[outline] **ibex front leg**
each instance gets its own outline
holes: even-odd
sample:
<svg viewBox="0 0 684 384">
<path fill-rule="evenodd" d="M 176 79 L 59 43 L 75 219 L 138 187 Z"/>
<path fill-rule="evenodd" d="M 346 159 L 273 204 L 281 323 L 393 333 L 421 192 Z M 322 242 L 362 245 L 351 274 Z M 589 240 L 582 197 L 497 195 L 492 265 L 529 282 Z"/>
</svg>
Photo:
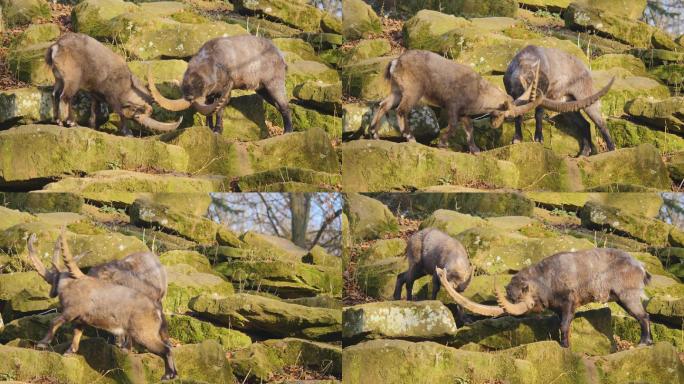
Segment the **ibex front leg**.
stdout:
<svg viewBox="0 0 684 384">
<path fill-rule="evenodd" d="M 45 337 L 41 341 L 37 342 L 39 343 L 35 346 L 40 349 L 46 349 L 51 342 L 54 338 L 55 334 L 59 327 L 60 327 L 66 322 L 66 318 L 62 315 L 60 315 L 52 320 L 50 326 L 49 330 Z"/>
</svg>

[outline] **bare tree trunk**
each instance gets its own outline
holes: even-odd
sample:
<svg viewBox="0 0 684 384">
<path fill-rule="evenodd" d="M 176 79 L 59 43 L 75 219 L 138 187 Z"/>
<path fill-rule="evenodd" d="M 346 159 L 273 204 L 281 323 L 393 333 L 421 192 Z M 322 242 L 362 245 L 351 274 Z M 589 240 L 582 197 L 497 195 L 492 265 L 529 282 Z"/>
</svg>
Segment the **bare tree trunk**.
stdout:
<svg viewBox="0 0 684 384">
<path fill-rule="evenodd" d="M 292 237 L 292 241 L 298 246 L 303 248 L 307 248 L 306 241 L 306 236 L 308 224 L 310 203 L 310 197 L 308 194 L 300 193 L 292 193 L 290 196 L 290 200 Z"/>
</svg>

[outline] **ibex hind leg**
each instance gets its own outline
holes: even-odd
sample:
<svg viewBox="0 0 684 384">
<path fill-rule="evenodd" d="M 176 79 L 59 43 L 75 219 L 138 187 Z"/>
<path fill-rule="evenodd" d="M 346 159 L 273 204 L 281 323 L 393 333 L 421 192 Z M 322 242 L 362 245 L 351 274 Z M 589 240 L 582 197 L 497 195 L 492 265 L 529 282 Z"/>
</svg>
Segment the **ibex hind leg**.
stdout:
<svg viewBox="0 0 684 384">
<path fill-rule="evenodd" d="M 600 107 L 600 101 L 597 102 L 586 108 L 584 110 L 589 117 L 594 123 L 598 129 L 602 136 L 604 140 L 609 151 L 615 150 L 615 146 L 613 141 L 607 128 L 606 123 L 601 114 Z"/>
<path fill-rule="evenodd" d="M 641 301 L 641 292 L 638 290 L 632 290 L 625 294 L 621 294 L 617 301 L 617 303 L 639 322 L 641 330 L 639 345 L 649 345 L 653 344 L 651 336 L 649 315 L 645 310 Z"/>
<path fill-rule="evenodd" d="M 578 157 L 591 155 L 592 151 L 591 134 L 591 128 L 589 122 L 582 116 L 580 112 L 569 112 L 568 116 L 572 122 L 578 129 L 580 136 L 581 143 L 580 144 L 580 152 L 578 153 Z"/>
<path fill-rule="evenodd" d="M 70 127 L 76 125 L 75 118 L 74 110 L 71 105 L 74 97 L 78 91 L 77 83 L 73 82 L 65 81 L 59 100 L 60 100 L 60 115 L 66 108 L 67 112 L 67 118 L 64 122 L 64 125 Z"/>
<path fill-rule="evenodd" d="M 67 321 L 63 314 L 52 320 L 50 325 L 49 330 L 45 337 L 37 343 L 36 347 L 40 349 L 44 349 L 48 347 L 48 346 L 54 338 L 57 330 Z"/>
<path fill-rule="evenodd" d="M 165 366 L 165 373 L 161 380 L 169 380 L 177 377 L 177 372 L 173 358 L 170 343 L 163 341 L 160 332 L 155 332 L 151 329 L 145 329 L 138 333 L 137 332 L 133 335 L 136 342 L 144 347 L 149 351 L 159 356 L 164 360 Z"/>
<path fill-rule="evenodd" d="M 398 123 L 402 136 L 409 142 L 414 142 L 415 139 L 412 133 L 411 127 L 409 126 L 408 115 L 420 99 L 423 96 L 417 92 L 411 92 L 405 91 L 403 94 L 400 102 L 396 109 Z"/>
<path fill-rule="evenodd" d="M 392 92 L 389 96 L 384 99 L 379 103 L 378 108 L 374 114 L 369 126 L 370 131 L 369 133 L 374 140 L 379 138 L 378 132 L 378 128 L 380 120 L 391 110 L 397 107 L 401 100 L 401 94 L 397 92 Z M 363 129 L 363 126 L 360 128 Z"/>
<path fill-rule="evenodd" d="M 53 101 L 52 99 L 53 105 L 53 118 L 56 124 L 62 125 L 62 121 L 60 113 L 60 106 L 61 102 L 60 97 L 62 93 L 64 87 L 64 83 L 60 76 L 58 72 L 54 71 L 53 72 L 55 75 L 55 83 L 53 89 L 52 95 Z"/>
</svg>

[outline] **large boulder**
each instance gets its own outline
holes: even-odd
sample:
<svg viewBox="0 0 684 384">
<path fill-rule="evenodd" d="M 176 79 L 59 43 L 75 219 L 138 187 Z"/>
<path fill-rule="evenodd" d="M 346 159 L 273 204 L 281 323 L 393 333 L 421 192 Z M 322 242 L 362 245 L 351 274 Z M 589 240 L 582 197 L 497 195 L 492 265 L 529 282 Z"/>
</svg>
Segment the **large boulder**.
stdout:
<svg viewBox="0 0 684 384">
<path fill-rule="evenodd" d="M 590 189 L 613 184 L 634 185 L 663 190 L 671 189 L 667 168 L 659 152 L 653 145 L 643 144 L 633 148 L 626 148 L 577 159 L 576 163 L 579 169 L 584 189 Z"/>
<path fill-rule="evenodd" d="M 337 154 L 331 143 L 327 134 L 321 129 L 312 128 L 304 132 L 298 132 L 249 143 L 247 144 L 248 157 L 254 171 L 264 171 L 285 166 L 297 168 L 303 168 L 330 173 L 339 173 L 339 162 Z"/>
<path fill-rule="evenodd" d="M 481 218 L 458 212 L 444 209 L 439 209 L 435 211 L 422 222 L 420 226 L 421 228 L 437 228 L 451 236 L 455 236 L 464 231 L 471 228 L 485 226 L 487 225 L 487 221 Z"/>
<path fill-rule="evenodd" d="M 599 203 L 592 202 L 588 202 L 582 209 L 579 214 L 582 219 L 583 225 L 590 228 L 607 229 L 622 235 L 630 236 L 654 246 L 664 246 L 668 244 L 668 236 L 673 227 L 662 221 L 622 211 L 616 208 L 604 206 Z"/>
<path fill-rule="evenodd" d="M 676 134 L 653 129 L 646 125 L 636 124 L 626 120 L 610 118 L 606 120 L 609 132 L 617 148 L 621 148 L 636 147 L 642 144 L 648 143 L 654 146 L 662 153 L 669 153 L 684 150 L 684 138 Z M 672 119 L 672 116 L 667 117 Z"/>
<path fill-rule="evenodd" d="M 599 8 L 587 7 L 579 3 L 574 3 L 569 6 L 564 14 L 564 18 L 567 26 L 574 30 L 585 30 L 592 31 L 599 35 L 611 38 L 623 43 L 642 48 L 647 48 L 651 46 L 651 38 L 655 29 L 644 22 L 630 19 Z M 611 10 L 615 10 L 620 9 L 620 6 L 611 6 Z"/>
<path fill-rule="evenodd" d="M 379 238 L 383 235 L 389 233 L 395 233 L 399 230 L 397 220 L 392 213 L 386 206 L 376 199 L 358 194 L 348 194 L 346 207 L 351 229 L 352 236 L 358 240 L 370 240 Z"/>
<path fill-rule="evenodd" d="M 397 338 L 415 340 L 437 340 L 454 335 L 457 329 L 453 314 L 439 301 L 423 301 L 419 302 L 397 301 L 385 301 L 358 305 L 345 308 L 343 315 L 343 339 L 356 340 L 363 338 Z"/>
<path fill-rule="evenodd" d="M 409 123 L 412 133 L 417 140 L 422 143 L 428 143 L 439 135 L 440 129 L 438 118 L 434 111 L 429 106 L 417 106 L 409 112 L 408 117 Z M 370 133 L 370 123 L 379 106 L 377 103 L 355 103 L 343 105 L 343 132 L 350 134 L 358 131 Z M 395 110 L 392 110 L 383 116 L 379 123 L 378 130 L 378 135 L 382 138 L 400 138 L 402 137 L 399 127 Z"/>
<path fill-rule="evenodd" d="M 618 16 L 630 19 L 636 20 L 641 18 L 645 10 L 647 1 L 645 0 L 574 0 L 571 2 L 581 6 L 603 11 Z"/>
<path fill-rule="evenodd" d="M 341 76 L 344 94 L 367 100 L 379 100 L 384 98 L 389 94 L 390 88 L 389 82 L 384 77 L 386 69 L 389 64 L 396 57 L 374 57 L 347 64 L 341 68 Z"/>
<path fill-rule="evenodd" d="M 124 13 L 139 11 L 139 7 L 134 3 L 121 0 L 86 0 L 81 2 L 72 9 L 71 20 L 75 31 L 86 34 L 97 39 L 103 39 L 113 37 L 112 27 L 107 23 L 113 18 Z"/>
<path fill-rule="evenodd" d="M 275 0 L 261 0 L 257 1 L 243 0 L 239 0 L 234 4 L 238 12 L 254 15 L 259 15 L 302 30 L 310 32 L 315 32 L 320 31 L 322 24 L 329 27 L 340 22 L 329 20 L 333 17 L 328 16 L 325 22 L 322 23 L 325 13 L 317 8 L 305 2 L 297 1 Z M 339 31 L 337 25 L 331 29 Z"/>
<path fill-rule="evenodd" d="M 383 239 L 375 241 L 357 257 L 357 262 L 360 264 L 382 260 L 388 258 L 398 257 L 404 255 L 406 247 L 406 240 L 399 238 L 393 238 L 391 239 Z"/>
<path fill-rule="evenodd" d="M 93 172 L 113 168 L 133 170 L 140 168 L 149 168 L 168 171 L 186 171 L 189 158 L 182 148 L 151 140 L 112 136 L 87 128 L 66 128 L 50 125 L 26 125 L 0 132 L 0 152 L 7 154 L 0 158 L 0 184 L 43 183 L 47 180 L 74 174 Z M 32 153 L 32 156 L 13 156 L 19 153 Z"/>
<path fill-rule="evenodd" d="M 27 272 L 19 272 L 0 274 L 0 302 L 6 302 L 5 307 L 2 314 L 5 320 L 9 322 L 15 318 L 30 313 L 38 311 L 43 311 L 50 308 L 55 308 L 58 304 L 58 298 L 49 298 L 50 285 L 46 282 L 34 271 Z"/>
<path fill-rule="evenodd" d="M 173 207 L 158 203 L 145 198 L 137 199 L 130 207 L 129 212 L 132 223 L 141 226 L 155 226 L 188 239 L 204 245 L 214 244 L 216 241 L 216 235 L 218 228 L 218 224 L 207 218 L 186 213 L 178 210 Z"/>
<path fill-rule="evenodd" d="M 625 105 L 625 112 L 635 119 L 653 127 L 682 133 L 684 130 L 684 97 L 673 97 L 662 100 L 655 100 L 651 98 L 638 97 Z"/>
<path fill-rule="evenodd" d="M 44 59 L 46 50 L 53 43 L 49 42 L 42 42 L 28 45 L 17 45 L 9 50 L 6 57 L 9 71 L 19 80 L 34 85 L 46 86 L 54 84 L 55 80 L 52 72 L 46 64 Z"/>
<path fill-rule="evenodd" d="M 177 265 L 165 266 L 168 278 L 168 290 L 163 302 L 163 306 L 165 310 L 177 313 L 185 313 L 190 307 L 191 301 L 196 297 L 203 294 L 224 296 L 233 294 L 234 290 L 232 284 L 226 281 L 220 276 L 213 272 L 208 273 L 200 272 L 192 266 L 185 264 L 175 264 Z"/>
<path fill-rule="evenodd" d="M 49 19 L 51 11 L 47 1 L 43 0 L 3 0 L 0 4 L 1 17 L 4 19 L 7 27 L 16 27 L 29 24 L 36 19 Z"/>
<path fill-rule="evenodd" d="M 684 82 L 684 64 L 672 64 L 667 64 L 658 66 L 653 69 L 651 73 L 657 77 L 661 81 L 671 86 L 676 86 Z"/>
<path fill-rule="evenodd" d="M 398 10 L 408 13 L 413 14 L 422 9 L 427 9 L 438 10 L 445 13 L 472 18 L 480 17 L 493 16 L 515 17 L 518 9 L 516 0 L 451 0 L 447 1 L 429 0 L 400 0 L 396 2 Z"/>
<path fill-rule="evenodd" d="M 476 156 L 437 149 L 414 143 L 395 143 L 384 141 L 355 140 L 341 145 L 342 161 L 343 166 L 342 181 L 347 191 L 380 191 L 412 189 L 441 184 L 466 185 L 473 183 L 480 183 L 499 188 L 515 188 L 518 184 L 519 171 L 512 162 L 498 160 L 488 156 Z"/>
<path fill-rule="evenodd" d="M 29 213 L 23 212 L 5 207 L 0 207 L 0 215 L 4 219 L 0 223 L 0 232 L 15 225 L 30 222 L 36 220 L 35 216 Z"/>
<path fill-rule="evenodd" d="M 342 329 L 341 322 L 341 311 L 332 309 L 308 307 L 300 305 L 287 303 L 265 297 L 241 293 L 227 296 L 207 295 L 201 295 L 193 299 L 190 303 L 190 308 L 199 316 L 220 324 L 233 327 L 242 330 L 261 332 L 281 337 L 301 337 L 316 340 L 335 340 L 339 338 Z"/>
<path fill-rule="evenodd" d="M 283 260 L 236 260 L 216 265 L 215 270 L 222 274 L 236 285 L 243 288 L 267 292 L 283 298 L 295 298 L 318 295 L 323 293 L 340 296 L 342 289 L 342 280 L 339 272 L 340 268 L 327 267 Z"/>
<path fill-rule="evenodd" d="M 647 76 L 648 74 L 643 61 L 636 57 L 630 54 L 605 54 L 596 58 L 591 61 L 591 70 L 609 70 L 616 67 L 622 68 L 627 70 L 632 74 L 636 76 Z"/>
<path fill-rule="evenodd" d="M 382 25 L 380 19 L 370 6 L 361 0 L 349 0 L 343 2 L 342 7 L 343 21 L 342 23 L 343 35 L 346 39 L 353 40 L 369 37 L 369 35 L 380 33 L 382 29 Z"/>
<path fill-rule="evenodd" d="M 615 76 L 615 81 L 608 93 L 601 100 L 601 110 L 605 116 L 620 117 L 624 115 L 626 106 L 634 99 L 640 97 L 659 99 L 664 99 L 669 97 L 670 93 L 667 87 L 656 80 L 652 78 L 646 77 L 632 76 L 626 73 L 620 74 L 616 69 L 611 70 L 600 70 L 592 71 L 592 76 L 594 88 L 598 90 L 604 86 Z"/>
<path fill-rule="evenodd" d="M 250 337 L 239 331 L 216 326 L 210 323 L 202 321 L 186 315 L 173 314 L 167 317 L 169 332 L 170 337 L 184 344 L 189 344 L 200 343 L 206 340 L 216 340 L 224 349 L 231 350 L 235 350 L 249 347 L 252 343 Z"/>
<path fill-rule="evenodd" d="M 236 352 L 231 358 L 231 365 L 237 376 L 246 378 L 253 377 L 260 380 L 267 381 L 276 374 L 283 373 L 284 368 L 296 366 L 319 372 L 324 372 L 339 378 L 342 374 L 342 347 L 295 338 L 285 338 L 267 340 L 261 343 L 254 343 L 251 347 Z"/>
<path fill-rule="evenodd" d="M 7 127 L 22 124 L 30 124 L 40 122 L 49 122 L 54 120 L 53 115 L 53 99 L 50 88 L 18 88 L 0 91 L 0 126 Z M 72 101 L 72 110 L 74 111 L 76 122 L 82 125 L 87 125 L 90 114 L 91 98 L 84 92 L 78 92 Z M 106 116 L 102 110 L 98 112 L 98 121 L 106 120 Z"/>
</svg>

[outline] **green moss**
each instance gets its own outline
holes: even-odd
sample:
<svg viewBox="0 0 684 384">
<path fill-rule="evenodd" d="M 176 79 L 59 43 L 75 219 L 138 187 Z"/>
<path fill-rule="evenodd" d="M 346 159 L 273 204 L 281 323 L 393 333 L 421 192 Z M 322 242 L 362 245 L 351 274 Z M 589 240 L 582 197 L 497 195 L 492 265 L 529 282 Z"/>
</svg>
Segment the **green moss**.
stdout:
<svg viewBox="0 0 684 384">
<path fill-rule="evenodd" d="M 172 207 L 141 198 L 135 201 L 129 208 L 129 214 L 133 223 L 140 226 L 156 226 L 172 232 L 173 233 L 205 245 L 214 244 L 216 240 L 217 224 L 206 218 L 187 214 Z"/>
<path fill-rule="evenodd" d="M 379 17 L 368 4 L 360 0 L 350 0 L 342 2 L 342 12 L 343 16 L 342 29 L 342 33 L 346 39 L 355 40 L 368 37 L 373 34 L 380 33 L 382 29 L 382 25 Z"/>
<path fill-rule="evenodd" d="M 192 317 L 184 315 L 173 314 L 167 317 L 169 330 L 169 336 L 178 341 L 187 344 L 201 343 L 206 340 L 216 340 L 225 350 L 235 350 L 249 347 L 252 343 L 250 337 L 243 333 L 238 331 L 215 326 L 210 323 L 201 321 Z"/>
<path fill-rule="evenodd" d="M 305 3 L 282 0 L 261 0 L 257 1 L 239 0 L 235 4 L 236 10 L 242 13 L 261 15 L 268 19 L 274 20 L 301 30 L 314 32 L 320 29 L 321 20 L 323 17 L 323 12 L 315 7 Z"/>
</svg>

